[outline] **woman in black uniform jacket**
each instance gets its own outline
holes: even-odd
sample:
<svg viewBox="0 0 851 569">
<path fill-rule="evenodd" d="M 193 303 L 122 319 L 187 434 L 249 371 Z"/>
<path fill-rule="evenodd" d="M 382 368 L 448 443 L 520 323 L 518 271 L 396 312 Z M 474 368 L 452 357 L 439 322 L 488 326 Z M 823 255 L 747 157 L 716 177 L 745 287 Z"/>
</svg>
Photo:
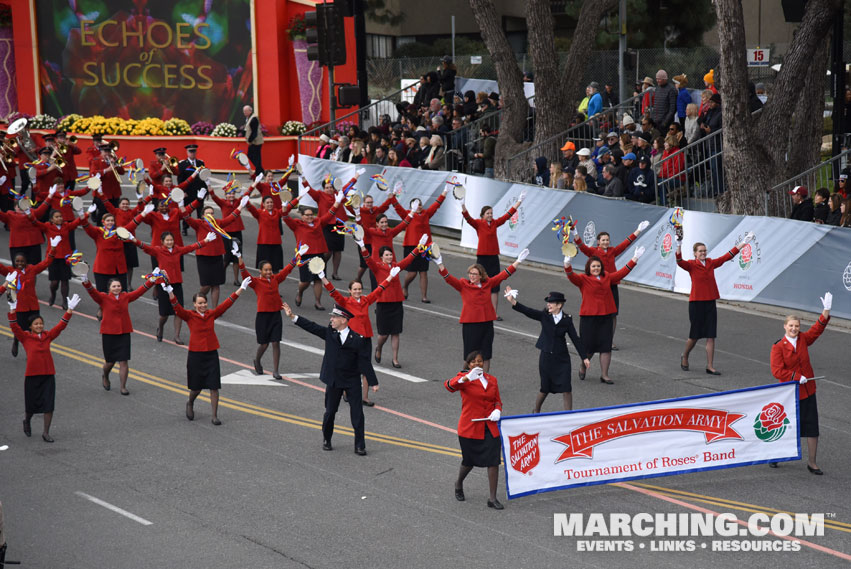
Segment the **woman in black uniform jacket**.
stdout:
<svg viewBox="0 0 851 569">
<path fill-rule="evenodd" d="M 565 335 L 569 335 L 580 357 L 587 368 L 590 364 L 589 360 L 574 326 L 571 316 L 562 312 L 565 298 L 562 292 L 552 292 L 545 298 L 546 310 L 536 310 L 525 306 L 516 300 L 517 292 L 506 286 L 506 297 L 515 310 L 534 320 L 539 320 L 541 324 L 541 332 L 535 346 L 540 350 L 539 363 L 539 371 L 541 380 L 540 391 L 536 398 L 534 413 L 540 413 L 543 402 L 549 393 L 562 393 L 565 410 L 572 410 L 571 364 Z"/>
</svg>

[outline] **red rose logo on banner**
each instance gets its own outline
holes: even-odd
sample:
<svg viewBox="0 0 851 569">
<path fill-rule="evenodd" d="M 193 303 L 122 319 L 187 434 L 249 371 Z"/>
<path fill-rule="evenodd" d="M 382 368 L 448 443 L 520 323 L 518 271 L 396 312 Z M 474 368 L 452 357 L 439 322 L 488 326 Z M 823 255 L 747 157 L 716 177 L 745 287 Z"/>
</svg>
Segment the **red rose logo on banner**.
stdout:
<svg viewBox="0 0 851 569">
<path fill-rule="evenodd" d="M 37 3 L 38 49 L 43 112 L 58 117 L 72 113 L 137 118 L 154 117 L 166 119 L 176 116 L 189 121 L 240 122 L 242 105 L 253 101 L 253 68 L 251 8 L 249 0 L 81 0 L 73 1 L 50 0 Z"/>
<path fill-rule="evenodd" d="M 784 406 L 777 402 L 773 402 L 764 406 L 759 415 L 755 420 L 754 425 L 755 434 L 761 440 L 765 442 L 771 442 L 781 438 L 790 422 L 787 416 Z"/>
<path fill-rule="evenodd" d="M 510 445 L 510 452 L 509 459 L 511 467 L 522 474 L 526 474 L 538 465 L 540 460 L 540 451 L 538 441 L 538 433 L 532 434 L 524 433 L 515 437 L 509 437 Z"/>
</svg>

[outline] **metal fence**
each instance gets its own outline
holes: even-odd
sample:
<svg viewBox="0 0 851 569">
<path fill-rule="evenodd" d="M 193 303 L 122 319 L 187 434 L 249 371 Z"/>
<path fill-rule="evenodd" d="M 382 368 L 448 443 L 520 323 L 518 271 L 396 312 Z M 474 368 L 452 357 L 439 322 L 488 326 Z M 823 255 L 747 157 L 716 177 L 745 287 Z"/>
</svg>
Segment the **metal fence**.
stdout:
<svg viewBox="0 0 851 569">
<path fill-rule="evenodd" d="M 690 144 L 660 161 L 657 168 L 656 201 L 658 205 L 703 211 L 716 211 L 715 198 L 725 190 L 725 179 L 722 163 L 722 130 L 718 130 Z"/>
<path fill-rule="evenodd" d="M 788 192 L 796 186 L 806 186 L 811 197 L 817 189 L 823 187 L 832 192 L 838 187 L 839 174 L 848 164 L 851 159 L 851 149 L 842 152 L 836 156 L 817 165 L 775 186 L 765 194 L 764 215 L 783 217 L 788 217 L 792 210 L 793 206 Z"/>
</svg>

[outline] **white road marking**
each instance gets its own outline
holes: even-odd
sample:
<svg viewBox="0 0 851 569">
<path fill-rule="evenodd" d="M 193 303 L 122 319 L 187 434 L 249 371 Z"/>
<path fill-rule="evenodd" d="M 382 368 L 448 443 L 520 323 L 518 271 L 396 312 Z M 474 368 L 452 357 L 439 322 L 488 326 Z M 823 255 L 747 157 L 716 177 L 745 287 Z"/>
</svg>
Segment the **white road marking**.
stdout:
<svg viewBox="0 0 851 569">
<path fill-rule="evenodd" d="M 0 446 L 0 451 L 4 451 L 8 449 L 10 447 L 7 445 L 2 445 L 4 446 Z"/>
<path fill-rule="evenodd" d="M 100 499 L 80 491 L 76 491 L 75 494 L 87 500 L 130 519 L 145 526 L 152 525 L 154 523 Z"/>
<path fill-rule="evenodd" d="M 274 379 L 271 375 L 267 374 L 259 376 L 250 371 L 245 369 L 241 369 L 236 372 L 222 376 L 220 380 L 222 384 L 241 385 L 250 385 L 273 386 L 283 387 L 288 385 Z"/>
</svg>

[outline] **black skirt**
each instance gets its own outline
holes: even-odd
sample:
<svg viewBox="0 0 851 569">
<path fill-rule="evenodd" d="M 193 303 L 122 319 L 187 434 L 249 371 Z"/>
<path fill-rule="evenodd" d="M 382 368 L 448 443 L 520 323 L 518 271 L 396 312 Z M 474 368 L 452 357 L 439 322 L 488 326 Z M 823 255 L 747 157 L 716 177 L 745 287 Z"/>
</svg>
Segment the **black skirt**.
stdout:
<svg viewBox="0 0 851 569">
<path fill-rule="evenodd" d="M 716 338 L 717 326 L 717 312 L 715 299 L 707 301 L 689 301 L 689 316 L 690 324 L 689 339 L 712 338 Z"/>
<path fill-rule="evenodd" d="M 129 361 L 131 358 L 131 338 L 129 333 L 123 334 L 101 334 L 104 359 L 107 362 L 116 362 Z"/>
<path fill-rule="evenodd" d="M 49 281 L 69 281 L 72 276 L 71 268 L 65 260 L 64 258 L 55 258 L 48 268 L 48 277 Z"/>
<path fill-rule="evenodd" d="M 54 411 L 55 391 L 55 375 L 36 375 L 34 376 L 26 376 L 25 381 L 25 412 L 28 414 L 49 413 Z"/>
<path fill-rule="evenodd" d="M 232 239 L 224 239 L 225 253 L 223 259 L 225 266 L 232 264 L 238 264 L 238 258 L 232 254 L 232 245 L 234 240 L 237 240 L 241 247 L 243 242 L 242 231 L 230 231 L 228 232 Z"/>
<path fill-rule="evenodd" d="M 484 267 L 488 277 L 495 277 L 501 270 L 498 255 L 477 255 L 477 263 L 482 265 Z M 491 293 L 499 293 L 499 285 L 491 288 Z"/>
<path fill-rule="evenodd" d="M 124 254 L 126 262 L 127 268 L 130 269 L 135 268 L 139 266 L 138 250 L 134 243 L 130 242 L 124 242 L 123 244 Z"/>
<path fill-rule="evenodd" d="M 323 257 L 323 254 L 309 254 L 302 257 L 303 264 L 299 266 L 299 283 L 308 283 L 318 281 L 320 280 L 318 276 L 313 274 L 309 271 L 308 264 L 310 260 L 315 257 Z"/>
<path fill-rule="evenodd" d="M 14 264 L 15 256 L 20 253 L 26 257 L 27 264 L 35 265 L 43 260 L 41 253 L 41 245 L 37 244 L 23 247 L 11 247 L 9 248 L 12 264 Z"/>
<path fill-rule="evenodd" d="M 157 295 L 157 299 L 159 316 L 165 317 L 174 315 L 174 310 L 171 304 L 169 296 L 165 291 L 160 290 Z M 181 306 L 184 306 L 184 299 L 182 283 L 172 283 L 173 293 Z"/>
<path fill-rule="evenodd" d="M 494 335 L 493 321 L 486 322 L 462 323 L 462 332 L 463 348 L 462 359 L 465 359 L 467 355 L 474 351 L 480 351 L 482 355 L 483 360 L 488 360 L 492 358 L 492 350 Z"/>
<path fill-rule="evenodd" d="M 417 254 L 407 268 L 407 272 L 427 272 L 429 269 L 429 261 L 424 257 Z M 404 257 L 407 257 L 416 247 L 414 246 L 404 246 Z"/>
<path fill-rule="evenodd" d="M 345 244 L 345 235 L 337 233 L 333 231 L 334 225 L 332 224 L 323 226 L 323 234 L 329 251 L 332 252 L 343 251 Z"/>
<path fill-rule="evenodd" d="M 401 334 L 403 330 L 403 319 L 404 311 L 402 302 L 378 302 L 375 306 L 376 325 L 377 333 L 383 336 L 390 335 Z"/>
<path fill-rule="evenodd" d="M 570 355 L 566 353 L 562 354 L 554 354 L 541 352 L 539 356 L 540 390 L 541 393 L 559 393 L 572 392 L 571 377 L 571 366 Z"/>
<path fill-rule="evenodd" d="M 217 350 L 201 352 L 189 351 L 187 359 L 187 386 L 190 390 L 197 391 L 205 389 L 221 389 L 221 375 L 219 358 Z"/>
<path fill-rule="evenodd" d="M 225 269 L 222 255 L 211 256 L 201 255 L 196 255 L 196 264 L 198 272 L 200 286 L 217 286 L 225 283 Z"/>
<path fill-rule="evenodd" d="M 116 279 L 121 283 L 123 291 L 127 292 L 128 288 L 127 277 L 126 273 L 116 274 L 112 274 L 94 273 L 96 291 L 107 293 L 109 288 L 109 283 L 112 279 Z"/>
<path fill-rule="evenodd" d="M 255 325 L 256 340 L 258 344 L 276 343 L 281 341 L 282 337 L 282 318 L 280 310 L 275 312 L 256 312 Z"/>
<path fill-rule="evenodd" d="M 816 393 L 806 398 L 799 400 L 800 420 L 800 437 L 819 437 L 819 423 Z"/>
<path fill-rule="evenodd" d="M 614 315 L 617 315 L 619 312 L 619 294 L 618 285 L 610 285 L 610 287 L 616 308 Z"/>
<path fill-rule="evenodd" d="M 608 315 L 580 316 L 580 337 L 584 347 L 589 357 L 593 354 L 611 352 L 613 333 L 613 314 Z"/>
<path fill-rule="evenodd" d="M 491 467 L 500 465 L 501 444 L 499 438 L 493 436 L 486 426 L 485 431 L 484 439 L 475 439 L 463 437 L 459 435 L 459 443 L 462 454 L 462 465 L 470 467 Z"/>
<path fill-rule="evenodd" d="M 272 269 L 274 273 L 280 272 L 284 265 L 283 260 L 283 252 L 282 245 L 278 244 L 258 244 L 256 252 L 256 261 L 255 268 L 260 268 L 260 263 L 265 261 L 272 263 Z"/>
</svg>

